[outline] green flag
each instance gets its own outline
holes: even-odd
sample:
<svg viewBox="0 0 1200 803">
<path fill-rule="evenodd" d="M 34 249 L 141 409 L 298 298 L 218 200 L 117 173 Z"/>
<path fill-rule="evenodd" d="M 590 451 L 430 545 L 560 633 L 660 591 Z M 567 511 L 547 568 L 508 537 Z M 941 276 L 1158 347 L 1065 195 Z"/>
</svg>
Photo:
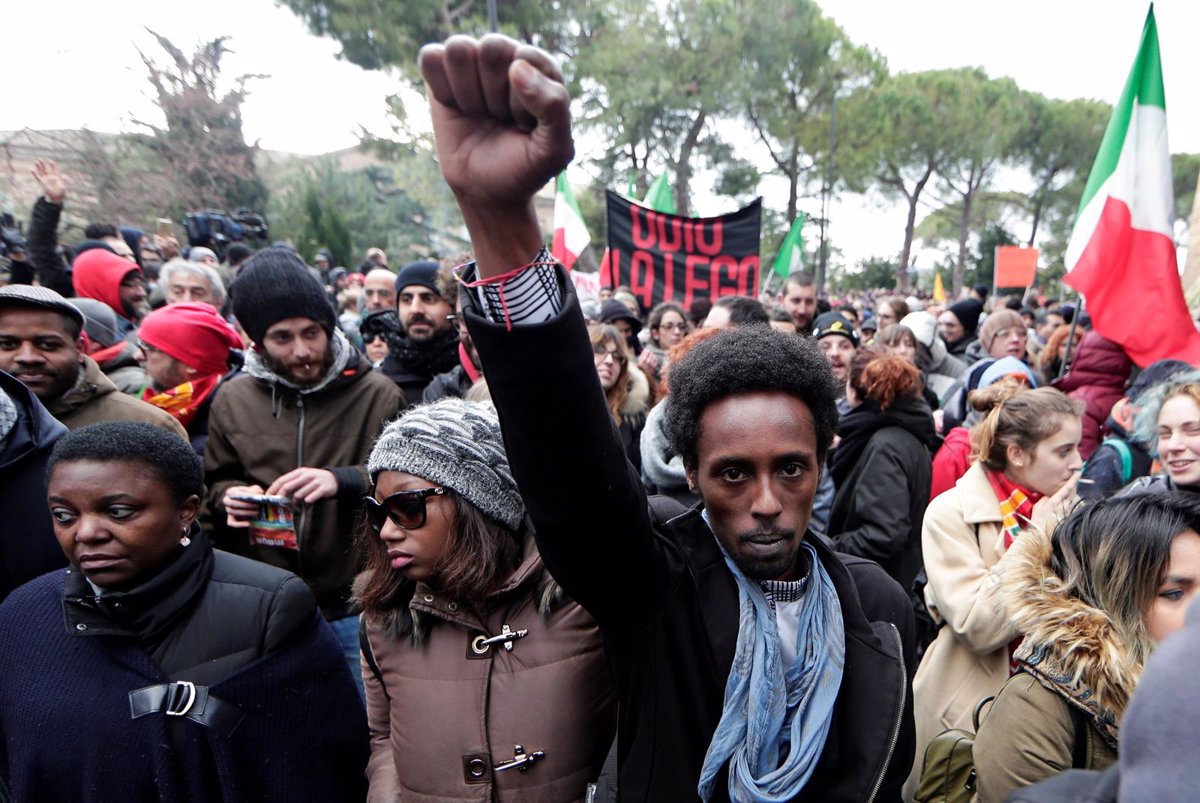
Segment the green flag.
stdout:
<svg viewBox="0 0 1200 803">
<path fill-rule="evenodd" d="M 782 279 L 786 279 L 789 274 L 803 268 L 803 245 L 802 230 L 805 220 L 805 215 L 801 212 L 794 220 L 790 229 L 782 243 L 773 267 L 773 272 Z"/>
<path fill-rule="evenodd" d="M 674 194 L 666 175 L 664 174 L 657 177 L 651 185 L 641 205 L 662 213 L 671 214 L 676 214 Z"/>
</svg>

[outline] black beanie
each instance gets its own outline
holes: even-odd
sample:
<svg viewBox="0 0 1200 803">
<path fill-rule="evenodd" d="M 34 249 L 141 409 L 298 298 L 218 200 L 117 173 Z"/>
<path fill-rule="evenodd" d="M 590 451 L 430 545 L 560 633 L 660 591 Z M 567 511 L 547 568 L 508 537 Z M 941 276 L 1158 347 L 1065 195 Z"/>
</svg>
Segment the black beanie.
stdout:
<svg viewBox="0 0 1200 803">
<path fill-rule="evenodd" d="M 254 343 L 261 345 L 266 332 L 275 323 L 289 318 L 302 317 L 317 321 L 330 337 L 336 327 L 336 316 L 324 288 L 294 251 L 278 248 L 269 248 L 258 252 L 243 264 L 237 278 L 230 287 L 233 314 Z"/>
<path fill-rule="evenodd" d="M 983 311 L 983 303 L 975 299 L 966 299 L 950 305 L 948 309 L 959 321 L 968 336 L 975 335 L 979 319 Z"/>
</svg>

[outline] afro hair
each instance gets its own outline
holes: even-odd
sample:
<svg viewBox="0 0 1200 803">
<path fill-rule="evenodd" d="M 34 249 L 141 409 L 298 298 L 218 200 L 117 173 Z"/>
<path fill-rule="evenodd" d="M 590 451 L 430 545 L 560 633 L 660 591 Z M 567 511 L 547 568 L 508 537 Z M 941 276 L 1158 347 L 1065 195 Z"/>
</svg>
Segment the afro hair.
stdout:
<svg viewBox="0 0 1200 803">
<path fill-rule="evenodd" d="M 203 498 L 205 492 L 202 462 L 189 443 L 178 436 L 158 427 L 143 423 L 125 421 L 96 423 L 68 433 L 55 444 L 47 464 L 47 482 L 52 477 L 58 463 L 87 461 L 100 462 L 140 463 L 150 468 L 171 490 L 175 503 L 181 503 L 193 495 Z"/>
<path fill-rule="evenodd" d="M 727 330 L 701 343 L 670 369 L 670 391 L 666 413 L 668 437 L 675 453 L 680 455 L 686 468 L 697 466 L 697 449 L 703 412 L 712 403 L 731 395 L 765 391 L 789 393 L 803 401 L 812 413 L 816 435 L 818 459 L 823 462 L 835 434 L 838 420 L 837 401 L 839 388 L 826 359 L 812 339 L 780 332 L 764 325 L 748 325 Z"/>
</svg>

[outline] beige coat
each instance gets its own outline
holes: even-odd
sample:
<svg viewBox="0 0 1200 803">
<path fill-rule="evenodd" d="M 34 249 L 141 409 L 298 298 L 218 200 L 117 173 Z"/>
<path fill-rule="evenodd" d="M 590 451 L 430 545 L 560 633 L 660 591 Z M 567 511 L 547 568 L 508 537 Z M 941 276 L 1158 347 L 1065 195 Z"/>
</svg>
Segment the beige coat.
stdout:
<svg viewBox="0 0 1200 803">
<path fill-rule="evenodd" d="M 416 586 L 409 608 L 430 625 L 422 643 L 414 646 L 409 637 L 390 634 L 382 616 L 367 616 L 367 637 L 384 683 L 380 684 L 364 656 L 363 667 L 371 742 L 368 803 L 448 803 L 458 801 L 484 803 L 573 803 L 584 799 L 587 784 L 596 780 L 615 733 L 616 703 L 596 622 L 575 601 L 550 602 L 559 596 L 529 536 L 525 543 L 525 559 L 503 587 L 489 596 L 484 610 L 477 614 L 447 600 L 422 583 Z M 494 770 L 494 766 L 513 760 L 515 745 L 545 754 L 522 774 L 518 769 Z M 508 631 L 529 631 L 525 637 L 513 640 L 511 652 L 501 646 L 473 647 L 479 638 Z"/>
<path fill-rule="evenodd" d="M 925 749 L 934 736 L 948 728 L 972 729 L 971 718 L 975 705 L 984 697 L 996 695 L 1009 677 L 1009 644 L 1018 633 L 1007 612 L 1001 580 L 1006 569 L 1014 561 L 1017 550 L 1004 551 L 999 503 L 981 464 L 975 463 L 953 487 L 930 502 L 923 521 L 922 538 L 923 557 L 928 580 L 925 600 L 936 622 L 945 623 L 926 652 L 913 681 L 917 751 L 913 772 L 905 789 L 905 799 L 911 799 L 923 765 Z"/>
</svg>

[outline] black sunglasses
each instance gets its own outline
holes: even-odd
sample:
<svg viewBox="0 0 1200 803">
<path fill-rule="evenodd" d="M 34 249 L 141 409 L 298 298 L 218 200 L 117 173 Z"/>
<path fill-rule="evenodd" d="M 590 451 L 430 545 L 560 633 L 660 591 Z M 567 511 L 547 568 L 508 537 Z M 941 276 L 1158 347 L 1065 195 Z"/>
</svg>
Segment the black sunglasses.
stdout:
<svg viewBox="0 0 1200 803">
<path fill-rule="evenodd" d="M 381 503 L 372 496 L 364 497 L 365 509 L 368 522 L 375 532 L 381 532 L 386 520 L 390 518 L 393 523 L 401 529 L 414 530 L 423 527 L 427 518 L 427 498 L 431 496 L 445 495 L 445 488 L 438 487 L 398 492 L 389 496 Z"/>
</svg>

